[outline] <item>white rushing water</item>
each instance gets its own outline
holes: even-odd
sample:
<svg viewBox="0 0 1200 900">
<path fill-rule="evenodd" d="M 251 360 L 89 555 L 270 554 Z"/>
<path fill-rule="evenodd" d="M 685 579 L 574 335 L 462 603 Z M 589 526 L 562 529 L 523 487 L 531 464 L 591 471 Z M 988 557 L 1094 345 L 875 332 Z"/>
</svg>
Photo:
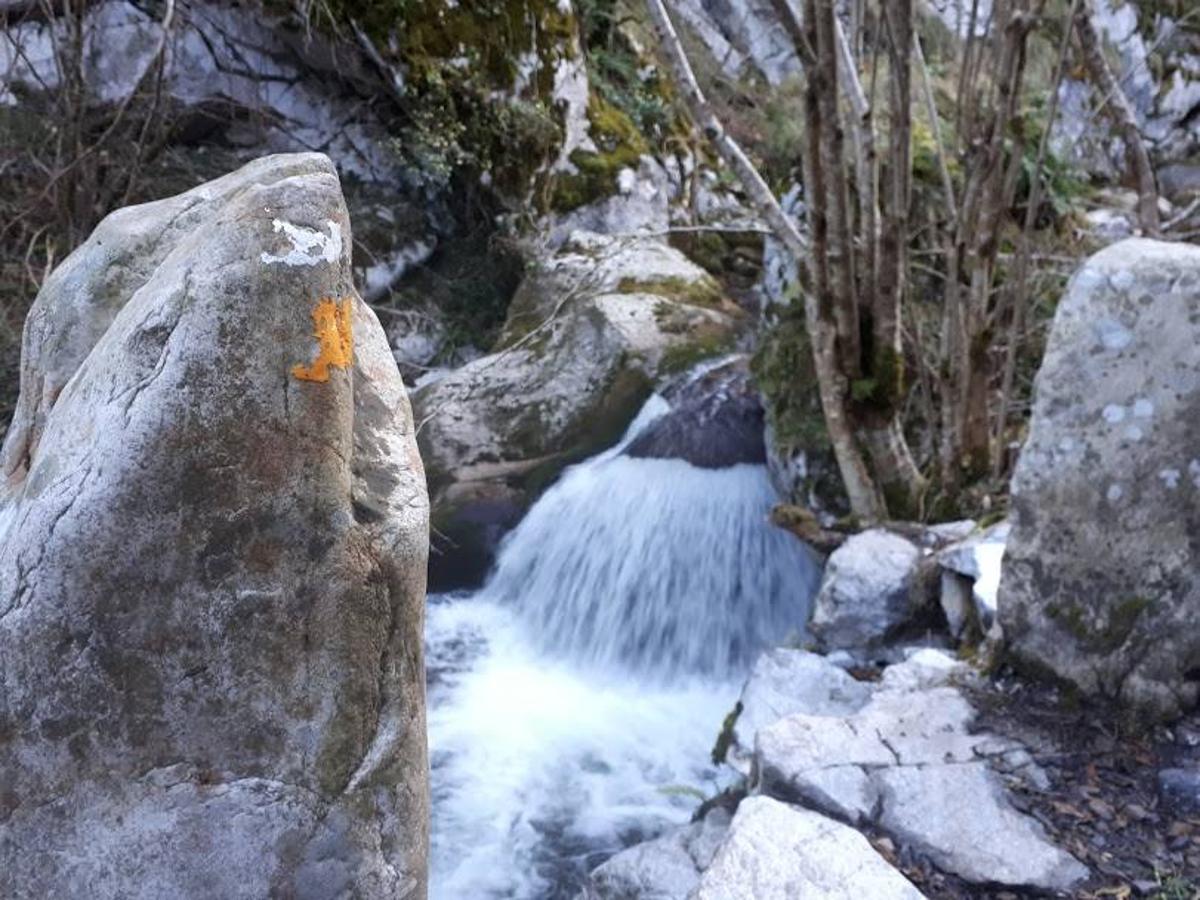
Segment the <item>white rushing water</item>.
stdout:
<svg viewBox="0 0 1200 900">
<path fill-rule="evenodd" d="M 775 498 L 762 465 L 703 470 L 678 460 L 633 459 L 619 454 L 631 437 L 668 407 L 655 396 L 617 447 L 565 472 L 506 540 L 490 582 L 474 595 L 431 597 L 427 632 L 433 801 L 432 896 L 437 900 L 465 898 L 573 898 L 585 873 L 616 850 L 690 817 L 700 798 L 724 786 L 708 754 L 754 656 L 762 647 L 800 634 L 819 572 L 811 556 L 793 537 L 770 525 L 766 517 Z"/>
</svg>

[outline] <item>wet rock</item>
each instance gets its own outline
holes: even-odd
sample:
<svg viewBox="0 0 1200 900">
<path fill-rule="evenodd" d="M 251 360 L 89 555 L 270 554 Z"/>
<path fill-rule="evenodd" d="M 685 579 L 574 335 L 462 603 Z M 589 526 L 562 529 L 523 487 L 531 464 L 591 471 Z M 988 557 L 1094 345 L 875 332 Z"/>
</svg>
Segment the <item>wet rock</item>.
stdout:
<svg viewBox="0 0 1200 900">
<path fill-rule="evenodd" d="M 591 872 L 578 900 L 688 900 L 699 883 L 701 874 L 710 864 L 729 828 L 730 814 L 723 809 L 715 808 L 701 821 L 674 829 L 655 839 L 638 844 L 617 854 Z"/>
<path fill-rule="evenodd" d="M 916 567 L 922 555 L 919 547 L 908 539 L 885 529 L 874 528 L 853 536 L 829 556 L 821 587 L 815 600 L 809 626 L 811 632 L 825 649 L 856 649 L 877 646 L 909 624 L 923 602 L 917 591 Z"/>
<path fill-rule="evenodd" d="M 421 635 L 429 506 L 407 398 L 382 329 L 351 283 L 349 222 L 336 174 L 326 156 L 271 156 L 186 195 L 114 213 L 47 281 L 29 317 L 19 417 L 5 442 L 0 507 L 0 876 L 8 896 L 169 897 L 392 897 L 424 894 L 428 806 Z"/>
<path fill-rule="evenodd" d="M 739 318 L 720 307 L 721 292 L 713 279 L 675 250 L 657 241 L 612 239 L 593 235 L 579 235 L 524 283 L 511 305 L 499 349 L 419 388 L 414 397 L 433 498 L 434 549 L 441 557 L 434 587 L 469 586 L 472 572 L 486 572 L 494 556 L 495 542 L 513 519 L 509 510 L 523 511 L 564 468 L 616 442 L 655 387 L 699 359 L 729 349 Z M 455 558 L 459 546 L 471 548 L 469 561 Z M 443 570 L 455 577 L 444 581 Z"/>
<path fill-rule="evenodd" d="M 1030 434 L 1018 462 L 1012 485 L 1013 528 L 1005 551 L 998 612 L 1010 650 L 1018 661 L 1071 682 L 1086 694 L 1112 697 L 1157 714 L 1172 716 L 1200 699 L 1194 668 L 1200 655 L 1200 584 L 1195 577 L 1200 519 L 1200 346 L 1200 247 L 1135 239 L 1112 245 L 1089 259 L 1073 278 L 1058 308 L 1036 384 Z"/>
<path fill-rule="evenodd" d="M 741 803 L 730 826 L 729 833 L 691 896 L 696 900 L 792 900 L 799 897 L 818 897 L 824 900 L 919 900 L 924 896 L 871 846 L 865 837 L 853 829 L 814 812 L 785 804 L 767 797 L 749 797 Z"/>
<path fill-rule="evenodd" d="M 1158 772 L 1158 788 L 1161 807 L 1171 815 L 1189 817 L 1200 815 L 1200 768 L 1167 768 Z"/>
<path fill-rule="evenodd" d="M 672 409 L 651 424 L 629 444 L 626 453 L 634 458 L 653 458 L 682 459 L 701 468 L 721 468 L 742 463 L 764 465 L 766 460 L 763 438 L 763 412 L 758 393 L 751 380 L 743 357 L 688 379 L 675 389 L 665 393 Z"/>
</svg>

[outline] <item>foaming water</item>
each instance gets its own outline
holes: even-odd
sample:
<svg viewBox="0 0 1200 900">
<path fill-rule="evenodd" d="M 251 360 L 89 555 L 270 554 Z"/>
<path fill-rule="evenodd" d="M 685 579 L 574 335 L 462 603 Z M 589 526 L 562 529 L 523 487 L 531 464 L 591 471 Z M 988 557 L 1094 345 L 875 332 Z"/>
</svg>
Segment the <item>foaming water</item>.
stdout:
<svg viewBox="0 0 1200 900">
<path fill-rule="evenodd" d="M 630 459 L 619 451 L 667 405 L 653 397 L 619 446 L 569 470 L 535 505 L 505 543 L 490 583 L 474 596 L 431 597 L 427 636 L 433 789 L 432 896 L 440 898 L 573 898 L 587 870 L 624 846 L 688 819 L 699 798 L 722 787 L 708 754 L 753 655 L 801 630 L 819 571 L 811 555 L 793 538 L 767 523 L 773 496 L 764 467 L 747 465 L 705 471 L 678 460 Z"/>
</svg>

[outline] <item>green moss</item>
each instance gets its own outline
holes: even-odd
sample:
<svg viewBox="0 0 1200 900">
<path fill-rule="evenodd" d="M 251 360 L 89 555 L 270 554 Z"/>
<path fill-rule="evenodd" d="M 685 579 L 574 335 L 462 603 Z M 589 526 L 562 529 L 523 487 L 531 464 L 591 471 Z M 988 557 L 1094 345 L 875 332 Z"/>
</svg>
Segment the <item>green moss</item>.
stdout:
<svg viewBox="0 0 1200 900">
<path fill-rule="evenodd" d="M 570 160 L 577 169 L 575 173 L 551 175 L 550 208 L 558 212 L 566 212 L 611 195 L 615 192 L 617 175 L 623 168 L 637 168 L 640 157 L 650 149 L 629 116 L 594 92 L 588 101 L 589 136 L 597 148 L 595 152 L 578 149 L 571 154 Z"/>
<path fill-rule="evenodd" d="M 629 277 L 624 278 L 618 283 L 617 291 L 621 293 L 645 293 L 658 295 L 682 303 L 712 308 L 719 307 L 725 297 L 719 285 L 712 277 L 705 277 L 694 279 L 675 277 L 643 280 Z"/>
<path fill-rule="evenodd" d="M 610 381 L 602 399 L 596 407 L 579 416 L 557 444 L 564 449 L 549 457 L 524 477 L 522 487 L 530 497 L 535 497 L 554 481 L 564 468 L 616 443 L 652 392 L 653 385 L 648 376 L 638 368 L 628 364 L 630 360 L 622 360 Z M 545 455 L 546 449 L 540 442 L 546 435 L 538 417 L 535 435 L 540 441 L 526 448 L 533 457 Z"/>
<path fill-rule="evenodd" d="M 668 348 L 664 353 L 659 364 L 660 374 L 668 375 L 688 370 L 701 361 L 730 351 L 734 348 L 735 337 L 731 330 L 725 326 L 714 324 L 710 329 L 702 326 L 693 330 L 687 341 Z"/>
<path fill-rule="evenodd" d="M 1152 605 L 1153 601 L 1146 597 L 1134 596 L 1122 600 L 1115 605 L 1110 614 L 1107 623 L 1100 636 L 1106 648 L 1114 650 L 1120 646 L 1128 639 L 1142 614 Z"/>
<path fill-rule="evenodd" d="M 740 699 L 723 720 L 722 728 L 718 735 L 711 753 L 711 758 L 714 765 L 720 765 L 725 763 L 730 748 L 733 742 L 736 723 L 743 710 L 743 705 Z"/>
<path fill-rule="evenodd" d="M 800 310 L 790 310 L 765 336 L 751 362 L 751 368 L 763 397 L 766 414 L 773 428 L 779 449 L 788 455 L 795 450 L 831 449 L 820 405 L 810 346 Z"/>
<path fill-rule="evenodd" d="M 1046 607 L 1046 615 L 1070 634 L 1092 653 L 1111 653 L 1120 648 L 1130 636 L 1141 616 L 1154 603 L 1150 598 L 1135 596 L 1117 602 L 1109 612 L 1103 625 L 1098 627 L 1093 624 L 1092 618 L 1080 604 L 1073 601 L 1057 604 L 1051 604 Z"/>
<path fill-rule="evenodd" d="M 494 189 L 519 209 L 525 206 L 536 175 L 558 153 L 563 137 L 561 112 L 551 105 L 555 72 L 562 60 L 577 53 L 577 27 L 573 14 L 561 12 L 556 0 L 466 0 L 452 5 L 439 0 L 320 0 L 301 9 L 294 0 L 291 4 L 313 24 L 345 37 L 353 24 L 361 27 L 388 61 L 404 74 L 402 94 L 397 100 L 402 112 L 394 127 L 393 151 L 430 181 L 445 187 L 457 173 L 470 173 L 473 184 L 486 172 Z"/>
</svg>

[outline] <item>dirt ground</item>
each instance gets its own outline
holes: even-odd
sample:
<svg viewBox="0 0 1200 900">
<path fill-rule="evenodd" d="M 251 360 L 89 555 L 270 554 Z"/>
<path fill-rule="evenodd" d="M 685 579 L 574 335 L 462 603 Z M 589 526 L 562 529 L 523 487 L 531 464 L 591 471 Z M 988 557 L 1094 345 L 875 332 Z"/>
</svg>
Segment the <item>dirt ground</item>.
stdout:
<svg viewBox="0 0 1200 900">
<path fill-rule="evenodd" d="M 1018 789 L 1011 795 L 1015 805 L 1040 821 L 1058 845 L 1067 849 L 1091 869 L 1094 876 L 1071 896 L 1085 900 L 1123 900 L 1146 897 L 1156 900 L 1200 900 L 1200 816 L 1181 817 L 1170 814 L 1158 801 L 1157 776 L 1161 768 L 1200 766 L 1200 711 L 1164 727 L 1141 725 L 1112 709 L 1076 704 L 1055 688 L 1028 682 L 1005 671 L 986 685 L 969 693 L 978 713 L 976 728 L 1022 741 L 1048 776 L 1052 788 L 1045 792 Z M 1054 895 L 972 886 L 939 872 L 928 860 L 900 851 L 886 837 L 876 836 L 872 842 L 932 900 L 976 899 L 1003 900 Z"/>
</svg>

